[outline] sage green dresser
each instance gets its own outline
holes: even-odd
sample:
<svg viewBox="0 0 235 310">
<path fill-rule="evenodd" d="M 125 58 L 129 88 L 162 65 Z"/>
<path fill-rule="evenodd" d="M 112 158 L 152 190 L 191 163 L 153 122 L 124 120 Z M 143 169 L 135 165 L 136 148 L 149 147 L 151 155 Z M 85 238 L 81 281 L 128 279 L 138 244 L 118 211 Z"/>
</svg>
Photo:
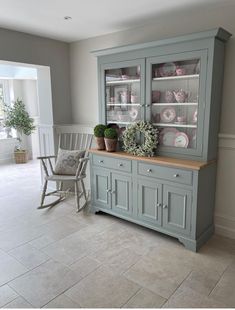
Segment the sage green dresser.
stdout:
<svg viewBox="0 0 235 310">
<path fill-rule="evenodd" d="M 225 43 L 231 35 L 221 28 L 208 31 L 147 43 L 112 48 L 93 52 L 98 59 L 99 122 L 106 124 L 116 124 L 121 134 L 127 126 L 139 120 L 148 121 L 159 129 L 159 144 L 154 158 L 133 157 L 121 151 L 115 153 L 99 152 L 94 150 L 90 151 L 91 161 L 91 177 L 92 207 L 93 211 L 103 211 L 122 218 L 178 238 L 188 248 L 195 251 L 214 233 L 213 215 L 215 191 L 217 146 L 222 92 Z"/>
<path fill-rule="evenodd" d="M 162 157 L 135 157 L 122 152 L 108 153 L 104 151 L 90 150 L 91 166 L 92 210 L 94 212 L 102 211 L 155 230 L 178 238 L 187 248 L 196 251 L 213 233 L 213 218 L 214 200 L 216 165 L 214 160 L 208 163 Z"/>
</svg>

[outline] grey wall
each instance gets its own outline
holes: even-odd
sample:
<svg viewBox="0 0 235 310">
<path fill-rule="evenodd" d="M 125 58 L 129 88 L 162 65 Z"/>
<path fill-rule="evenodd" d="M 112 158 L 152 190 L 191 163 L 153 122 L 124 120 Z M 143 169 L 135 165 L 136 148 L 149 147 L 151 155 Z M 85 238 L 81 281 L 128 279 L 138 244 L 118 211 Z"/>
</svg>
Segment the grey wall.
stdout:
<svg viewBox="0 0 235 310">
<path fill-rule="evenodd" d="M 221 26 L 235 35 L 235 0 L 233 5 L 227 6 L 202 11 L 199 10 L 174 12 L 168 15 L 164 15 L 156 18 L 156 22 L 137 28 L 121 32 L 80 41 L 71 44 L 71 77 L 73 120 L 76 123 L 83 123 L 87 124 L 97 122 L 98 118 L 97 76 L 96 58 L 90 52 L 93 50 L 123 45 L 146 42 L 210 29 Z M 235 133 L 235 124 L 234 120 L 235 110 L 234 98 L 235 72 L 235 39 L 231 38 L 227 45 L 225 66 L 224 89 L 221 124 L 221 132 L 228 133 Z M 93 112 L 88 114 L 87 108 Z"/>
<path fill-rule="evenodd" d="M 235 210 L 234 206 L 235 196 L 234 186 L 235 182 L 235 141 L 235 101 L 234 96 L 235 72 L 235 0 L 233 5 L 224 5 L 223 8 L 215 6 L 209 10 L 174 11 L 169 14 L 164 14 L 151 23 L 134 29 L 89 39 L 73 43 L 70 47 L 71 77 L 71 88 L 73 119 L 73 123 L 88 124 L 95 124 L 98 120 L 98 100 L 97 67 L 96 59 L 90 52 L 93 50 L 123 45 L 146 42 L 210 29 L 219 27 L 220 26 L 231 32 L 234 36 L 229 41 L 226 48 L 226 53 L 224 79 L 224 89 L 222 102 L 220 132 L 227 134 L 220 142 L 221 146 L 219 153 L 216 198 L 216 228 L 219 233 L 235 238 Z"/>
<path fill-rule="evenodd" d="M 72 123 L 70 93 L 69 45 L 66 43 L 23 33 L 0 28 L 0 60 L 18 62 L 39 65 L 50 66 L 51 72 L 52 94 L 54 123 L 61 124 Z"/>
</svg>

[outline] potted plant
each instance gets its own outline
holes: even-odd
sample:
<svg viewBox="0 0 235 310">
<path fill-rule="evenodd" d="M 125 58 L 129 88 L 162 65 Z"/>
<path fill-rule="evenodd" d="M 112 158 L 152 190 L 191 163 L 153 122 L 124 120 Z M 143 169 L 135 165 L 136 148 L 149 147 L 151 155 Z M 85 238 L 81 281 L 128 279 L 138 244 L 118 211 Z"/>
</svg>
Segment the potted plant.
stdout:
<svg viewBox="0 0 235 310">
<path fill-rule="evenodd" d="M 102 124 L 99 124 L 95 126 L 94 130 L 94 134 L 96 138 L 97 148 L 99 150 L 105 150 L 104 134 L 104 130 L 108 127 Z"/>
<path fill-rule="evenodd" d="M 108 152 L 112 152 L 116 151 L 117 143 L 117 136 L 118 138 L 117 130 L 114 128 L 106 128 L 104 132 L 104 138 L 106 149 Z"/>
<path fill-rule="evenodd" d="M 23 149 L 21 144 L 23 135 L 25 135 L 29 136 L 35 129 L 35 127 L 33 123 L 34 121 L 29 115 L 22 100 L 21 101 L 18 97 L 17 99 L 13 104 L 12 106 L 6 105 L 8 104 L 4 104 L 4 110 L 6 117 L 5 116 L 4 126 L 8 128 L 12 128 L 16 130 L 17 132 L 17 139 L 19 143 L 15 148 L 14 154 L 15 156 L 15 162 L 18 163 L 26 163 L 27 161 L 27 150 Z"/>
</svg>

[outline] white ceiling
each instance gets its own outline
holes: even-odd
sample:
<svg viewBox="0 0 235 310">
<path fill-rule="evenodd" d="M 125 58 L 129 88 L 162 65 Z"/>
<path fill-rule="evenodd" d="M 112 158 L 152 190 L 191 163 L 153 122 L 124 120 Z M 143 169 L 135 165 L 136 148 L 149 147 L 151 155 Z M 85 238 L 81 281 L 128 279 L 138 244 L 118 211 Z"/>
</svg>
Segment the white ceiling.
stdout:
<svg viewBox="0 0 235 310">
<path fill-rule="evenodd" d="M 223 5 L 234 2 L 234 0 L 0 0 L 0 27 L 11 29 L 69 42 L 123 30 L 139 26 L 152 21 L 159 16 L 163 14 L 170 13 L 174 14 L 177 10 L 198 8 L 199 7 L 203 9 L 217 5 Z M 65 21 L 63 16 L 72 16 L 71 20 Z"/>
</svg>

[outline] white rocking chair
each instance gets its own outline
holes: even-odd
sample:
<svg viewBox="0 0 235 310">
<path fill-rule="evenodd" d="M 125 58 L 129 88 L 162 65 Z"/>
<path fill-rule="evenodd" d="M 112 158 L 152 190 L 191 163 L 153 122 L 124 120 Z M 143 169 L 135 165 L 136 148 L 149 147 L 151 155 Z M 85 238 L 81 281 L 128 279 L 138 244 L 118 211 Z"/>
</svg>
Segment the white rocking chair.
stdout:
<svg viewBox="0 0 235 310">
<path fill-rule="evenodd" d="M 75 175 L 61 175 L 55 174 L 53 168 L 52 159 L 56 159 L 56 155 L 50 156 L 41 156 L 37 158 L 41 161 L 45 176 L 44 177 L 45 181 L 44 182 L 41 198 L 41 202 L 38 209 L 52 207 L 65 199 L 70 189 L 63 191 L 63 183 L 66 181 L 73 182 L 75 187 L 75 201 L 77 209 L 77 212 L 81 211 L 87 205 L 88 199 L 84 183 L 84 179 L 86 176 L 86 170 L 89 159 L 88 154 L 88 149 L 91 147 L 93 134 L 69 133 L 60 133 L 59 136 L 59 142 L 58 144 L 59 148 L 67 149 L 72 150 L 86 150 L 85 156 L 79 160 L 79 164 Z M 53 181 L 59 184 L 58 189 L 47 193 L 47 189 L 48 181 Z M 44 205 L 45 197 L 52 195 L 59 196 L 59 198 L 52 202 Z M 80 207 L 80 198 L 84 195 L 85 203 Z M 79 184 L 81 189 L 79 192 Z"/>
</svg>

